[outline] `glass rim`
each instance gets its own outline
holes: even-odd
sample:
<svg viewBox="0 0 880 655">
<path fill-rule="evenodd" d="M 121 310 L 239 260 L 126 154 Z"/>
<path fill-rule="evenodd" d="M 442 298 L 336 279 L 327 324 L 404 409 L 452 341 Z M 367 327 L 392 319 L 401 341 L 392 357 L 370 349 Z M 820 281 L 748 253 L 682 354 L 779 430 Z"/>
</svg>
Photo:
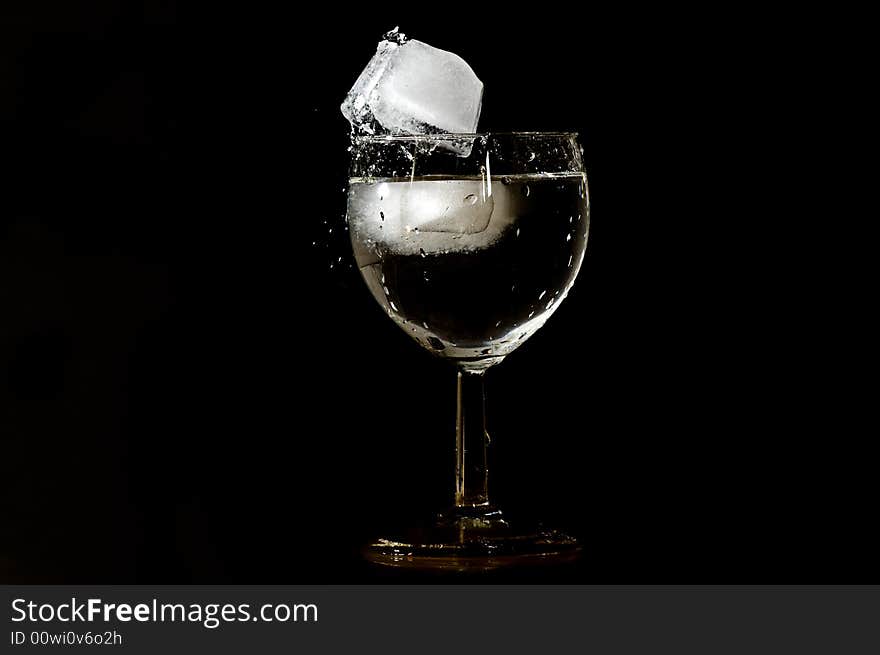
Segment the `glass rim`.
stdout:
<svg viewBox="0 0 880 655">
<path fill-rule="evenodd" d="M 394 142 L 401 141 L 405 142 L 422 141 L 441 141 L 467 139 L 474 139 L 482 137 L 500 136 L 517 137 L 578 137 L 580 133 L 572 131 L 491 131 L 476 133 L 441 133 L 419 134 L 388 134 L 366 135 L 353 135 L 351 139 L 355 142 L 373 143 Z"/>
</svg>

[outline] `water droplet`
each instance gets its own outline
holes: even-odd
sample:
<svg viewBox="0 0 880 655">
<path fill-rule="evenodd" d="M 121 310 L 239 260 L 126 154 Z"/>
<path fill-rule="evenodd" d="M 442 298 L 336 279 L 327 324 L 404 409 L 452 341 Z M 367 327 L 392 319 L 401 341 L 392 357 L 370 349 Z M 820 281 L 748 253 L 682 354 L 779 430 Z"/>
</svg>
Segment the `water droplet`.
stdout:
<svg viewBox="0 0 880 655">
<path fill-rule="evenodd" d="M 423 321 L 422 324 L 423 326 L 426 330 L 429 329 L 428 325 L 427 323 Z"/>
<path fill-rule="evenodd" d="M 499 321 L 496 322 L 495 326 L 496 328 L 500 327 L 501 323 L 500 319 Z"/>
<path fill-rule="evenodd" d="M 342 257 L 341 256 L 339 257 L 338 258 L 337 262 L 341 262 L 342 261 Z"/>
<path fill-rule="evenodd" d="M 390 292 L 387 286 L 383 286 L 383 290 L 386 296 L 390 296 Z"/>
<path fill-rule="evenodd" d="M 501 179 L 502 184 L 507 185 L 511 184 L 512 181 L 510 177 L 504 175 Z"/>
<path fill-rule="evenodd" d="M 476 204 L 477 200 L 477 196 L 474 194 L 468 194 L 464 199 L 465 202 L 472 205 Z"/>
<path fill-rule="evenodd" d="M 572 264 L 573 259 L 573 255 L 570 255 L 569 257 L 568 264 L 568 268 L 570 268 Z"/>
<path fill-rule="evenodd" d="M 573 222 L 573 216 L 570 216 L 569 219 L 569 223 L 572 224 Z"/>
<path fill-rule="evenodd" d="M 432 336 L 427 339 L 429 343 L 435 350 L 441 350 L 445 349 L 444 344 L 437 337 Z"/>
<path fill-rule="evenodd" d="M 520 235 L 520 231 L 521 231 L 519 227 L 517 227 L 515 236 L 518 238 Z"/>
<path fill-rule="evenodd" d="M 545 308 L 545 309 L 549 310 L 553 305 L 555 301 L 555 298 L 552 298 L 547 304 Z"/>
<path fill-rule="evenodd" d="M 528 317 L 529 319 L 533 317 L 535 313 L 535 311 L 531 311 L 528 315 Z"/>
<path fill-rule="evenodd" d="M 316 241 L 313 241 L 312 244 L 312 246 L 316 246 Z"/>
<path fill-rule="evenodd" d="M 528 156 L 527 161 L 530 162 L 534 161 L 536 156 L 534 152 L 529 152 Z"/>
<path fill-rule="evenodd" d="M 542 291 L 538 297 L 538 300 L 540 300 L 545 296 L 547 292 L 546 289 Z"/>
<path fill-rule="evenodd" d="M 523 186 L 522 191 L 523 195 L 527 198 L 530 194 L 530 189 L 528 185 L 527 184 Z"/>
<path fill-rule="evenodd" d="M 423 258 L 427 256 L 426 251 L 425 253 L 424 249 L 420 248 L 419 251 L 420 256 L 423 257 Z"/>
<path fill-rule="evenodd" d="M 566 237 L 566 242 L 570 242 L 572 238 L 572 234 L 570 232 Z"/>
<path fill-rule="evenodd" d="M 385 284 L 385 276 L 382 272 L 380 280 L 383 285 Z"/>
<path fill-rule="evenodd" d="M 328 234 L 332 234 L 333 230 L 332 226 L 330 229 L 329 227 Z"/>
<path fill-rule="evenodd" d="M 382 211 L 380 211 L 380 220 L 383 221 L 385 220 L 384 212 Z"/>
<path fill-rule="evenodd" d="M 430 281 L 429 275 L 428 275 L 427 271 L 423 271 L 423 278 L 426 282 L 429 281 Z"/>
<path fill-rule="evenodd" d="M 390 300 L 390 305 L 392 309 L 396 312 L 398 311 L 398 309 L 392 300 L 391 302 Z"/>
</svg>

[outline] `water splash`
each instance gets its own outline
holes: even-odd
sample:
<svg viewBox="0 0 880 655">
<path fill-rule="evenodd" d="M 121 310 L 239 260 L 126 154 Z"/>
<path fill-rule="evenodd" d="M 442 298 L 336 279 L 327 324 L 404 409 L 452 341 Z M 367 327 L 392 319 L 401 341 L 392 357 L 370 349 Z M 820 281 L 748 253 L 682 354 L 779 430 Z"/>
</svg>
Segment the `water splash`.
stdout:
<svg viewBox="0 0 880 655">
<path fill-rule="evenodd" d="M 407 42 L 407 38 L 405 34 L 399 31 L 399 26 L 395 26 L 392 30 L 390 30 L 383 35 L 383 40 L 402 45 Z"/>
</svg>

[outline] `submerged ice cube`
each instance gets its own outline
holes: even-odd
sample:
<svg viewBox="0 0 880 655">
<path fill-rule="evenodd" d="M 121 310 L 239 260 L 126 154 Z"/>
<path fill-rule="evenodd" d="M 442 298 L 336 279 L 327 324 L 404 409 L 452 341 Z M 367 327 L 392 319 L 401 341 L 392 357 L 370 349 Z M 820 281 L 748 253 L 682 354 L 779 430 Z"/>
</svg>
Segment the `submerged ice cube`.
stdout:
<svg viewBox="0 0 880 655">
<path fill-rule="evenodd" d="M 423 255 L 475 251 L 492 246 L 516 221 L 522 210 L 522 196 L 500 183 L 466 179 L 395 181 L 375 183 L 358 182 L 350 186 L 348 200 L 348 217 L 359 262 L 367 261 L 372 256 L 362 244 L 378 245 L 386 251 L 404 255 Z"/>
<path fill-rule="evenodd" d="M 444 132 L 459 133 L 472 133 L 476 131 L 481 108 L 483 85 L 468 64 L 459 56 L 416 40 L 383 40 L 372 59 L 357 80 L 341 106 L 342 111 L 355 130 L 364 133 L 386 132 L 393 134 L 414 134 Z"/>
<path fill-rule="evenodd" d="M 400 215 L 405 218 L 406 224 L 405 229 L 427 232 L 438 232 L 463 235 L 483 232 L 488 227 L 494 206 L 494 201 L 491 195 L 485 196 L 485 188 L 482 182 L 469 180 L 447 180 L 440 184 L 428 181 L 418 181 L 408 184 L 400 203 Z"/>
</svg>

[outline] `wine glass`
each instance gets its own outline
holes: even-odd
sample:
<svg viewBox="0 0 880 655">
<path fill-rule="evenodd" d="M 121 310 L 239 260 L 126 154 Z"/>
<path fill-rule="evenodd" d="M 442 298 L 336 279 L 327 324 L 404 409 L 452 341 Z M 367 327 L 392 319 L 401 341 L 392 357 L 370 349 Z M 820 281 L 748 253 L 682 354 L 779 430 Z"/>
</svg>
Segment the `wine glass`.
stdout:
<svg viewBox="0 0 880 655">
<path fill-rule="evenodd" d="M 567 295 L 580 268 L 586 247 L 589 222 L 589 199 L 581 148 L 574 133 L 521 133 L 451 134 L 372 136 L 354 139 L 347 202 L 347 219 L 356 262 L 371 293 L 393 321 L 426 350 L 453 363 L 458 368 L 455 490 L 453 507 L 429 527 L 379 539 L 366 548 L 366 557 L 376 563 L 420 568 L 487 569 L 528 561 L 569 559 L 578 553 L 578 541 L 560 532 L 511 525 L 488 499 L 484 375 L 543 326 Z"/>
</svg>

